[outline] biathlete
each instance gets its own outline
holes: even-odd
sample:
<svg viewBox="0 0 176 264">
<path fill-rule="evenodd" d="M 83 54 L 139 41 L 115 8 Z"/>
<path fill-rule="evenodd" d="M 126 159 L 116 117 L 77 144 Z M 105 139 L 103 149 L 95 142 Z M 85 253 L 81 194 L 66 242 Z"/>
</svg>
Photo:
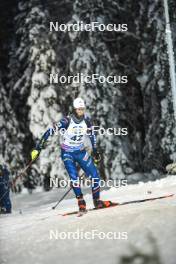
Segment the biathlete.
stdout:
<svg viewBox="0 0 176 264">
<path fill-rule="evenodd" d="M 84 212 L 86 211 L 86 203 L 83 196 L 79 182 L 79 177 L 77 169 L 76 164 L 80 164 L 79 165 L 85 173 L 92 181 L 92 193 L 93 201 L 95 208 L 101 208 L 108 207 L 112 205 L 112 201 L 104 201 L 100 200 L 100 176 L 98 171 L 94 163 L 94 160 L 99 160 L 100 155 L 97 150 L 96 143 L 96 137 L 89 117 L 85 113 L 85 104 L 82 98 L 76 98 L 73 102 L 73 111 L 71 115 L 63 118 L 57 123 L 55 127 L 49 128 L 44 134 L 34 150 L 31 153 L 32 160 L 34 160 L 38 157 L 46 142 L 50 135 L 54 135 L 57 128 L 60 132 L 62 129 L 61 138 L 61 157 L 63 161 L 72 183 L 73 190 L 78 201 L 79 211 Z M 86 151 L 84 143 L 86 134 L 90 139 L 92 146 L 92 156 Z"/>
</svg>

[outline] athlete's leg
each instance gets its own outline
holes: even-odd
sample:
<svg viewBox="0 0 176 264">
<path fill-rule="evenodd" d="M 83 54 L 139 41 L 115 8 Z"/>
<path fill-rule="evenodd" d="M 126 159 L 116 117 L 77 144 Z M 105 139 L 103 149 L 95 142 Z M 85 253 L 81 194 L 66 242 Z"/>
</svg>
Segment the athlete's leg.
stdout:
<svg viewBox="0 0 176 264">
<path fill-rule="evenodd" d="M 77 197 L 83 196 L 82 195 L 82 194 L 79 182 L 79 178 L 76 166 L 76 163 L 74 159 L 73 153 L 64 151 L 65 150 L 61 150 L 61 156 L 64 163 L 66 169 L 68 173 L 72 184 L 73 190 L 76 196 Z"/>
<path fill-rule="evenodd" d="M 83 151 L 78 154 L 77 153 L 76 159 L 79 164 L 86 174 L 92 181 L 92 190 L 93 200 L 95 208 L 103 208 L 108 207 L 112 205 L 112 202 L 110 201 L 104 201 L 100 200 L 100 177 L 97 169 L 95 165 L 94 164 L 92 157 L 85 151 Z"/>
<path fill-rule="evenodd" d="M 90 178 L 92 181 L 92 191 L 93 199 L 99 199 L 100 197 L 100 178 L 99 173 L 95 165 L 94 164 L 92 157 L 89 155 L 87 151 L 83 150 L 84 151 L 81 151 L 75 155 L 75 159 L 79 164 L 82 169 L 83 169 L 86 174 L 86 176 Z"/>
<path fill-rule="evenodd" d="M 12 205 L 11 207 L 10 195 L 10 191 L 8 190 L 6 190 L 6 193 L 3 199 L 3 205 L 5 206 L 2 206 L 6 208 L 6 213 L 11 213 L 11 209 Z"/>
</svg>

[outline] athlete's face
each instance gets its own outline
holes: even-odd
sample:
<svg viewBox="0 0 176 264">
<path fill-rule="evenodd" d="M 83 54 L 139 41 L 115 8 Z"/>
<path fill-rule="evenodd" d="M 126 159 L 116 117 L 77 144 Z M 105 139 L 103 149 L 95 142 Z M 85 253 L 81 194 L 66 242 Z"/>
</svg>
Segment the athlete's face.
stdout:
<svg viewBox="0 0 176 264">
<path fill-rule="evenodd" d="M 78 117 L 79 117 L 83 116 L 85 112 L 85 108 L 79 108 L 75 109 L 75 111 Z"/>
</svg>

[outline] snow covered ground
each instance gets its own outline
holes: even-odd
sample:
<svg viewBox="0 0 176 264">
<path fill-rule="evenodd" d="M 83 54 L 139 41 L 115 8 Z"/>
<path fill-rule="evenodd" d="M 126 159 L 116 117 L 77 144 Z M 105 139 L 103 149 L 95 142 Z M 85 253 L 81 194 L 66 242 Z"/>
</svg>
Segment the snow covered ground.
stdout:
<svg viewBox="0 0 176 264">
<path fill-rule="evenodd" d="M 31 195 L 26 193 L 12 196 L 14 210 L 12 215 L 8 215 L 0 216 L 0 263 L 17 264 L 32 263 L 36 264 L 59 263 L 99 263 L 104 264 L 139 263 L 176 264 L 176 200 L 175 196 L 170 198 L 152 201 L 136 204 L 136 203 L 102 210 L 89 212 L 84 216 L 79 218 L 75 215 L 63 217 L 59 214 L 66 212 L 77 210 L 77 205 L 72 193 L 60 204 L 56 210 L 51 209 L 57 200 L 66 191 L 56 189 L 50 192 L 36 192 Z M 170 176 L 154 182 L 143 183 L 115 188 L 102 191 L 102 199 L 110 199 L 114 201 L 121 202 L 164 195 L 176 192 L 176 176 Z M 84 189 L 85 197 L 88 207 L 93 207 L 90 190 Z M 114 239 L 108 239 L 109 232 L 113 232 Z M 89 231 L 89 239 L 84 238 Z M 93 232 L 98 235 L 93 238 Z"/>
</svg>

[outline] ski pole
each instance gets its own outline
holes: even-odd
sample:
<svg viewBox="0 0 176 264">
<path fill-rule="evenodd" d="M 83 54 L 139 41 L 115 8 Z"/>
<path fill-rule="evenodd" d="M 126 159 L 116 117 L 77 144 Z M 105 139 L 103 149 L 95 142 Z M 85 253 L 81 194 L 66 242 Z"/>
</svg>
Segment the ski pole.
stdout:
<svg viewBox="0 0 176 264">
<path fill-rule="evenodd" d="M 30 160 L 24 169 L 14 180 L 12 184 L 13 187 L 18 179 L 18 178 L 21 178 L 21 176 L 23 176 L 27 170 L 32 164 L 34 162 L 34 160 Z M 36 159 L 35 159 L 36 160 Z"/>
<path fill-rule="evenodd" d="M 56 205 L 52 207 L 53 210 L 58 206 L 61 201 L 65 198 L 67 194 L 71 191 L 72 187 L 69 188 L 69 189 L 61 198 L 56 204 Z"/>
<path fill-rule="evenodd" d="M 61 198 L 56 204 L 56 205 L 52 207 L 53 211 L 59 204 L 66 196 L 70 191 L 72 189 L 72 185 L 69 189 Z M 80 177 L 82 179 L 84 175 L 84 172 L 83 172 Z"/>
</svg>

